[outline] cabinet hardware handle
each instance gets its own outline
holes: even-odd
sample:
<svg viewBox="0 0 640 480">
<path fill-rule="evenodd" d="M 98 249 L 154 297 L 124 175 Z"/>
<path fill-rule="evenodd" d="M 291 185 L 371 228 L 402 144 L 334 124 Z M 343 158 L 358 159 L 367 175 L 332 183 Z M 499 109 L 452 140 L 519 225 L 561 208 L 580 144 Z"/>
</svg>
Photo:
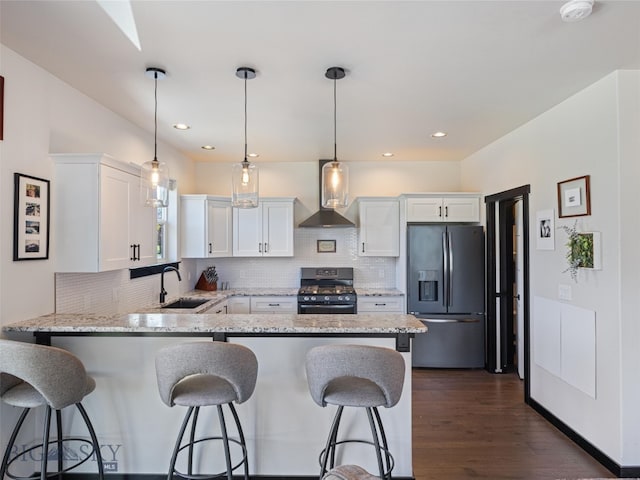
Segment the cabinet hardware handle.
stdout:
<svg viewBox="0 0 640 480">
<path fill-rule="evenodd" d="M 365 244 L 363 241 L 362 246 L 362 253 L 365 253 Z"/>
<path fill-rule="evenodd" d="M 437 216 L 442 217 L 442 208 L 443 207 L 439 206 L 439 215 Z"/>
<path fill-rule="evenodd" d="M 386 303 L 375 303 L 375 306 L 386 306 Z"/>
<path fill-rule="evenodd" d="M 211 254 L 212 252 L 212 243 L 209 243 L 208 246 L 209 246 L 209 250 L 208 253 Z"/>
<path fill-rule="evenodd" d="M 264 245 L 264 253 L 268 253 L 268 243 L 265 242 Z"/>
<path fill-rule="evenodd" d="M 130 261 L 135 261 L 135 245 L 132 244 L 130 245 L 131 253 Z"/>
<path fill-rule="evenodd" d="M 448 206 L 445 206 L 445 217 L 448 217 Z"/>
<path fill-rule="evenodd" d="M 268 305 L 271 307 L 277 307 L 281 305 L 278 303 L 269 303 Z"/>
<path fill-rule="evenodd" d="M 259 253 L 262 253 L 262 243 L 259 243 Z"/>
<path fill-rule="evenodd" d="M 140 244 L 137 244 L 137 260 L 139 261 L 141 258 L 141 251 Z"/>
</svg>

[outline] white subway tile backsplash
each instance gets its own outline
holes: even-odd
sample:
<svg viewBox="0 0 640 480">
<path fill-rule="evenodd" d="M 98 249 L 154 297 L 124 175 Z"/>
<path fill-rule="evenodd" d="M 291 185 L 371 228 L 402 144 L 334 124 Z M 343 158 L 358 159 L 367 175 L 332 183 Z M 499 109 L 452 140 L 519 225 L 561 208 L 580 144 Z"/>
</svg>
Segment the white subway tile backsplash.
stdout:
<svg viewBox="0 0 640 480">
<path fill-rule="evenodd" d="M 357 251 L 358 237 L 356 228 L 335 228 L 331 229 L 311 228 L 295 228 L 294 233 L 294 257 L 271 257 L 255 258 L 241 257 L 206 259 L 185 259 L 179 264 L 183 282 L 179 282 L 174 273 L 165 275 L 165 285 L 170 297 L 192 290 L 202 271 L 208 266 L 215 265 L 221 282 L 228 282 L 230 288 L 298 288 L 301 267 L 354 267 L 354 286 L 362 288 L 396 288 L 396 264 L 399 259 L 392 257 L 359 257 Z M 157 302 L 160 289 L 159 274 L 130 280 L 128 269 L 102 273 L 56 273 L 56 313 L 91 313 L 102 314 L 125 313 Z M 336 253 L 317 253 L 317 240 L 336 240 Z"/>
</svg>

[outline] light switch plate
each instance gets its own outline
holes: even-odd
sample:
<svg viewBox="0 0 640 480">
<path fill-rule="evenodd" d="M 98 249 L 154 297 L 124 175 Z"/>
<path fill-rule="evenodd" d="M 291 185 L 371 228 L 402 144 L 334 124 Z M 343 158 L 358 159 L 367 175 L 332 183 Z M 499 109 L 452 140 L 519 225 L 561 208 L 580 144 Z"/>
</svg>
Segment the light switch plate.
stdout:
<svg viewBox="0 0 640 480">
<path fill-rule="evenodd" d="M 572 289 L 571 285 L 563 284 L 559 284 L 558 291 L 558 295 L 559 299 L 564 300 L 572 300 Z"/>
</svg>

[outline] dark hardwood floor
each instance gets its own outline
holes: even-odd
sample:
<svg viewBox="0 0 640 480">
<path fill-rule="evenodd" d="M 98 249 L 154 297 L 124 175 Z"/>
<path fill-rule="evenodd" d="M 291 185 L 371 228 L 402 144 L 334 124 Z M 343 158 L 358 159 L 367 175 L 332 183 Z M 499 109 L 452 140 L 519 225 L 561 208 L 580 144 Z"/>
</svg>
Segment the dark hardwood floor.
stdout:
<svg viewBox="0 0 640 480">
<path fill-rule="evenodd" d="M 493 375 L 483 370 L 457 370 L 413 369 L 413 466 L 416 480 L 510 479 L 544 480 L 613 477 L 615 476 L 523 402 L 523 382 L 514 374 Z"/>
</svg>

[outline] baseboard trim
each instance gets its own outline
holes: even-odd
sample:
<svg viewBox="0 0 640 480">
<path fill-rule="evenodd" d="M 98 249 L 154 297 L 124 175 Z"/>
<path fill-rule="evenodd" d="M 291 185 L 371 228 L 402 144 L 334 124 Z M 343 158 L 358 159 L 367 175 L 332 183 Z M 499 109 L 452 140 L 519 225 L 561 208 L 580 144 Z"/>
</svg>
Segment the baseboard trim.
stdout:
<svg viewBox="0 0 640 480">
<path fill-rule="evenodd" d="M 619 478 L 635 478 L 640 477 L 640 466 L 621 466 L 592 444 L 536 401 L 530 398 L 526 401 L 531 407 L 553 425 L 611 472 Z"/>
<path fill-rule="evenodd" d="M 137 473 L 133 474 L 121 473 L 115 474 L 105 473 L 104 477 L 108 480 L 166 480 L 167 474 L 149 474 Z M 303 476 L 257 475 L 250 475 L 250 480 L 317 480 L 319 476 Z M 62 477 L 63 480 L 91 480 L 98 479 L 97 473 L 65 473 Z M 394 480 L 416 480 L 415 477 L 401 477 L 393 476 Z M 243 480 L 244 476 L 233 475 L 233 480 Z M 178 480 L 183 477 L 175 476 L 174 478 Z"/>
</svg>

